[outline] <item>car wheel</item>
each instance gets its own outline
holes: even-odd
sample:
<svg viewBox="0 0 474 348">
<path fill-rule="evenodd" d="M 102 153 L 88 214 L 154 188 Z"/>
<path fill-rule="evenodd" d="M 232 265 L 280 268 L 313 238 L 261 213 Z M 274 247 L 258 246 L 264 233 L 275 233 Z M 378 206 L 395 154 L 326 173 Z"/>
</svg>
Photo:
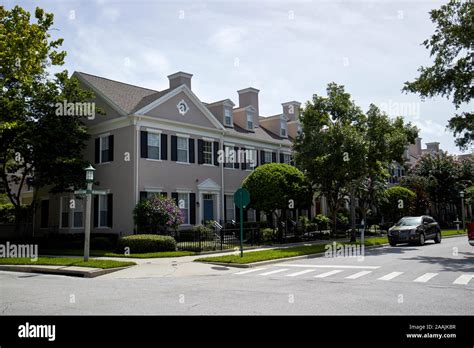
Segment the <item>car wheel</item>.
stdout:
<svg viewBox="0 0 474 348">
<path fill-rule="evenodd" d="M 418 243 L 418 245 L 423 246 L 425 243 L 425 237 L 423 233 L 420 233 Z"/>
<path fill-rule="evenodd" d="M 437 243 L 441 243 L 442 235 L 441 237 L 441 233 L 439 230 L 436 234 L 435 239 L 434 237 L 434 242 Z"/>
</svg>

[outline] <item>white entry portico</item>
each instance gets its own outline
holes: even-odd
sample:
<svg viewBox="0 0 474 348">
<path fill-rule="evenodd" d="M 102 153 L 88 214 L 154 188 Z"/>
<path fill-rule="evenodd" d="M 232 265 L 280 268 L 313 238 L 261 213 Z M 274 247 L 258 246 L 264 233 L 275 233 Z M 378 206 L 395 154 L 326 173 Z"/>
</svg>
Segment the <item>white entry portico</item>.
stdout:
<svg viewBox="0 0 474 348">
<path fill-rule="evenodd" d="M 197 186 L 198 190 L 199 213 L 199 217 L 198 221 L 202 223 L 208 220 L 213 220 L 220 221 L 221 217 L 221 213 L 219 208 L 221 203 L 220 200 L 220 193 L 221 187 L 216 182 L 209 178 L 202 182 Z"/>
</svg>

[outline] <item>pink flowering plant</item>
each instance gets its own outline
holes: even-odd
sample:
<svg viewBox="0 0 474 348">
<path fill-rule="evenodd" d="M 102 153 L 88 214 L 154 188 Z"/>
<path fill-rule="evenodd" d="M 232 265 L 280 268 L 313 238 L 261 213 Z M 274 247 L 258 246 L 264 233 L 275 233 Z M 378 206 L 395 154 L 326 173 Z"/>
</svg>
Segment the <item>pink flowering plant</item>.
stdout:
<svg viewBox="0 0 474 348">
<path fill-rule="evenodd" d="M 176 230 L 180 224 L 184 222 L 183 214 L 173 199 L 164 197 L 160 195 L 156 195 L 149 199 L 143 199 L 137 204 L 133 212 L 135 224 L 137 225 L 139 232 L 165 234 L 171 230 Z"/>
</svg>

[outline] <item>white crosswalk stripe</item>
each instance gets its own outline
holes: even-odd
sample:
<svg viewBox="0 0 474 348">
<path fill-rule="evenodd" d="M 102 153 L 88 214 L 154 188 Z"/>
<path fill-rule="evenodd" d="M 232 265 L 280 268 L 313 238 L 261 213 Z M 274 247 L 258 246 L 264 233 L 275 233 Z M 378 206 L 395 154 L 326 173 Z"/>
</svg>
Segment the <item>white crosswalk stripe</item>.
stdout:
<svg viewBox="0 0 474 348">
<path fill-rule="evenodd" d="M 299 272 L 292 273 L 285 276 L 291 277 L 294 277 L 308 273 L 316 271 L 317 270 L 309 269 L 308 270 L 304 270 Z"/>
<path fill-rule="evenodd" d="M 431 279 L 438 275 L 438 273 L 427 273 L 415 279 L 414 282 L 420 282 L 424 283 L 429 281 Z"/>
<path fill-rule="evenodd" d="M 265 276 L 278 273 L 283 272 L 289 270 L 287 269 L 279 269 L 275 270 L 259 274 L 259 275 L 264 276 Z"/>
<path fill-rule="evenodd" d="M 464 275 L 459 276 L 453 283 L 453 284 L 462 285 L 467 285 L 474 276 L 474 275 L 462 274 Z"/>
<path fill-rule="evenodd" d="M 323 278 L 339 273 L 343 271 L 344 270 L 335 270 L 331 271 L 317 275 L 317 276 L 314 277 L 316 278 Z"/>
<path fill-rule="evenodd" d="M 233 274 L 237 275 L 241 275 L 250 273 L 258 271 L 264 270 L 267 268 L 254 268 L 256 269 L 252 269 L 244 271 L 243 271 L 236 273 Z"/>
<path fill-rule="evenodd" d="M 362 277 L 371 273 L 373 272 L 371 271 L 362 271 L 351 275 L 345 278 L 348 279 L 356 279 Z"/>
<path fill-rule="evenodd" d="M 399 276 L 405 272 L 393 272 L 391 273 L 390 273 L 382 277 L 378 278 L 378 280 L 390 280 L 398 276 Z"/>
</svg>

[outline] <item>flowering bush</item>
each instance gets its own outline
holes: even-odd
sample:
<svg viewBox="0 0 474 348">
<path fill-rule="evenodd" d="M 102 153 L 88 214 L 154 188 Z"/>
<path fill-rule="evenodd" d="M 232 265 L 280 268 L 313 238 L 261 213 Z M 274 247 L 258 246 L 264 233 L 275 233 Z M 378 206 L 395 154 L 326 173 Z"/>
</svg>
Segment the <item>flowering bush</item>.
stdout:
<svg viewBox="0 0 474 348">
<path fill-rule="evenodd" d="M 152 198 L 141 200 L 136 206 L 133 212 L 134 216 L 134 220 L 140 232 L 155 233 L 166 233 L 171 229 L 176 230 L 178 226 L 184 222 L 184 219 L 181 211 L 173 199 L 157 195 Z"/>
</svg>

